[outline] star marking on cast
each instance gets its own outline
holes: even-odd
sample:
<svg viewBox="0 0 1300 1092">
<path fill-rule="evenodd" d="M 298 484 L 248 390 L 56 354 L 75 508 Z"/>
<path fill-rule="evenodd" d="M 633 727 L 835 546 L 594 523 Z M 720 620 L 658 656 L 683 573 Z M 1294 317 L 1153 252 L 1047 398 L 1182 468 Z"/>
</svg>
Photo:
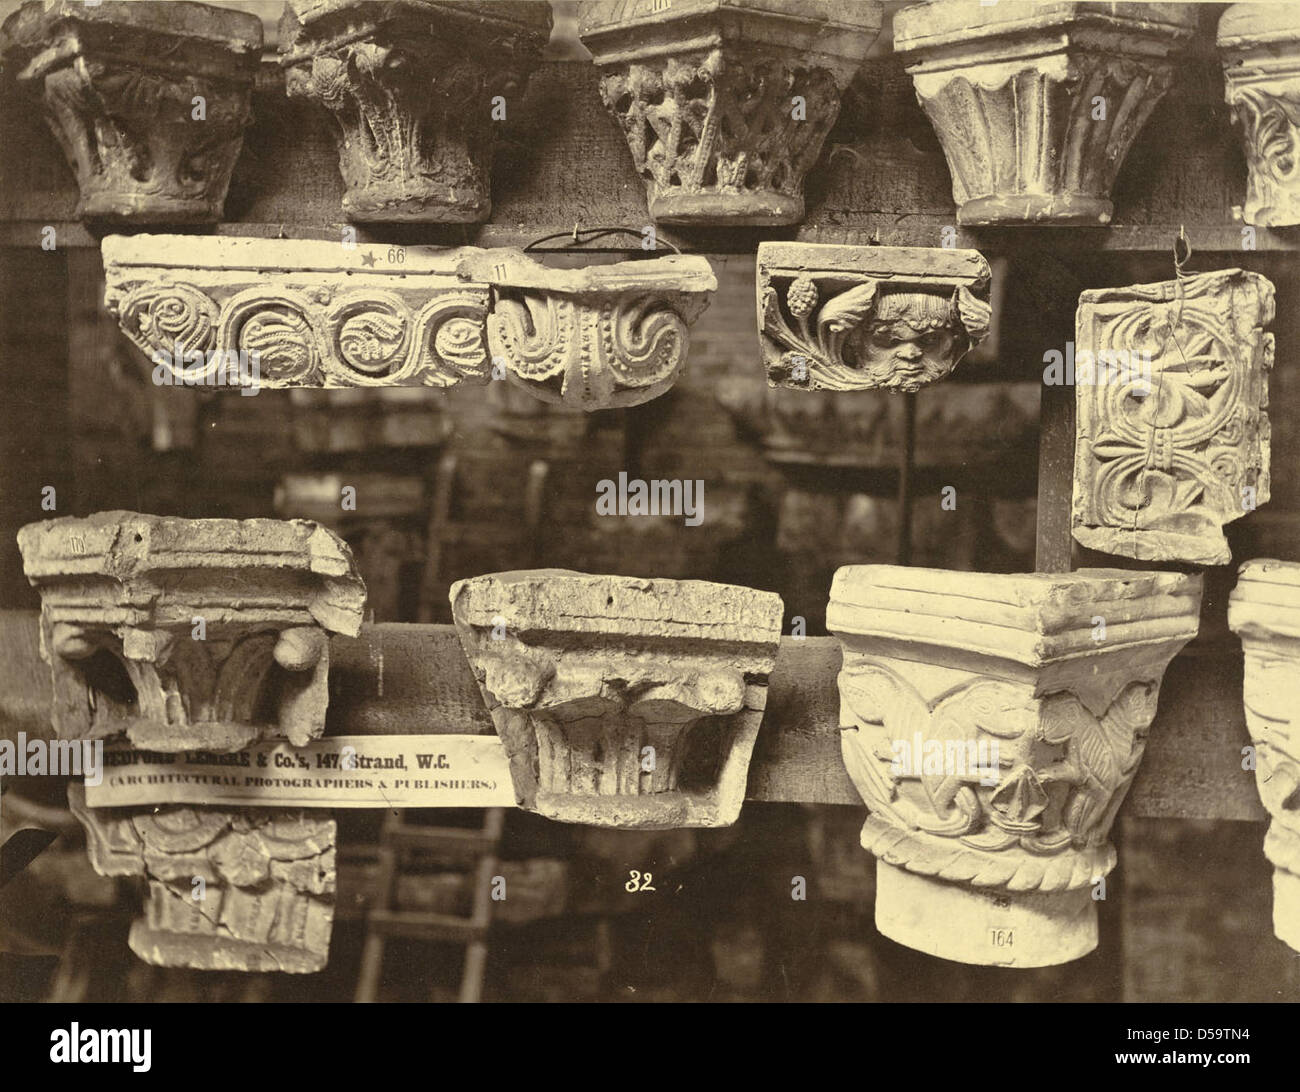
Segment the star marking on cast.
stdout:
<svg viewBox="0 0 1300 1092">
<path fill-rule="evenodd" d="M 376 257 L 371 253 L 362 254 L 361 260 L 363 265 L 367 266 L 374 267 L 376 263 Z"/>
</svg>

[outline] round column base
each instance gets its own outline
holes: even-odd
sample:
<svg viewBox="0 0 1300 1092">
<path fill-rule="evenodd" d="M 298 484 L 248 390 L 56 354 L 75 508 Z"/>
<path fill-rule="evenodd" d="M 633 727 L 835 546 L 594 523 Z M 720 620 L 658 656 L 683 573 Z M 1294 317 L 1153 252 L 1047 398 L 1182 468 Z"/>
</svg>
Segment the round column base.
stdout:
<svg viewBox="0 0 1300 1092">
<path fill-rule="evenodd" d="M 981 965 L 1027 968 L 1055 965 L 1075 960 L 1094 950 L 1098 941 L 1096 911 L 1089 887 L 1063 892 L 1026 892 L 1013 894 L 961 885 L 914 873 L 878 860 L 875 922 L 881 934 L 907 947 L 951 961 Z"/>
<path fill-rule="evenodd" d="M 962 205 L 958 211 L 958 224 L 965 225 L 1032 224 L 1084 226 L 1102 226 L 1110 223 L 1113 211 L 1112 202 L 1108 199 L 1089 195 L 1071 194 L 1001 194 L 975 198 Z"/>
</svg>

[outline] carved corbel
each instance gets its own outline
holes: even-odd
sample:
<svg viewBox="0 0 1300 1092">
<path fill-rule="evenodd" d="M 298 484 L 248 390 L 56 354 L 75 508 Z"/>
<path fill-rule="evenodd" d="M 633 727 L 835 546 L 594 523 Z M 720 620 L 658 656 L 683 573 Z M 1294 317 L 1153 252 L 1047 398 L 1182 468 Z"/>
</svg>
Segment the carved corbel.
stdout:
<svg viewBox="0 0 1300 1092">
<path fill-rule="evenodd" d="M 353 221 L 475 222 L 489 218 L 494 133 L 503 115 L 493 112 L 502 105 L 517 106 L 549 36 L 552 15 L 548 3 L 511 0 L 452 0 L 289 0 L 279 30 L 287 94 L 316 101 L 330 110 L 336 120 L 340 168 L 346 188 L 342 211 Z"/>
<path fill-rule="evenodd" d="M 673 385 L 686 362 L 690 326 L 706 308 L 717 283 L 707 261 L 699 257 L 673 256 L 572 269 L 546 268 L 517 250 L 481 251 L 493 288 L 493 302 L 486 327 L 493 364 L 503 363 L 509 380 L 543 401 L 588 410 L 638 405 L 659 396 Z"/>
<path fill-rule="evenodd" d="M 989 264 L 977 251 L 934 248 L 864 247 L 768 242 L 759 244 L 757 270 L 759 331 L 769 386 L 834 391 L 877 389 L 912 392 L 948 376 L 962 357 L 987 334 L 991 322 Z"/>
<path fill-rule="evenodd" d="M 917 5 L 897 12 L 894 24 L 894 50 L 905 58 L 919 101 L 934 126 L 950 166 L 960 225 L 1012 223 L 1108 224 L 1112 216 L 1111 188 L 1128 152 L 1146 120 L 1172 84 L 1180 53 L 1196 34 L 1196 4 L 1115 4 L 1080 2 L 987 5 L 967 0 Z"/>
<path fill-rule="evenodd" d="M 1218 565 L 1232 560 L 1222 527 L 1270 500 L 1268 374 L 1273 365 L 1274 335 L 1262 329 L 1274 318 L 1274 288 L 1259 274 L 1233 269 L 1188 276 L 1176 281 L 1083 292 L 1077 312 L 1074 369 L 1077 409 L 1077 428 L 1072 519 L 1074 538 L 1085 547 L 1142 560 Z"/>
<path fill-rule="evenodd" d="M 580 6 L 580 36 L 602 71 L 601 96 L 624 130 L 638 172 L 645 178 L 650 212 L 655 221 L 684 224 L 777 225 L 801 222 L 804 215 L 804 181 L 838 115 L 840 99 L 879 33 L 883 7 L 872 0 L 839 3 L 832 0 L 593 0 Z"/>
<path fill-rule="evenodd" d="M 1107 834 L 1139 764 L 1166 665 L 1197 632 L 1201 587 L 1200 575 L 1088 569 L 1069 574 L 990 574 L 872 565 L 838 569 L 831 593 L 826 627 L 842 642 L 841 741 L 846 768 L 870 810 L 861 841 L 877 858 L 876 924 L 881 933 L 914 949 L 959 962 L 1016 967 L 1046 966 L 1077 959 L 1097 947 L 1096 901 L 1117 858 Z"/>
<path fill-rule="evenodd" d="M 457 583 L 450 589 L 453 615 L 460 638 L 507 753 L 519 806 L 553 819 L 599 826 L 645 829 L 724 826 L 735 822 L 743 803 L 750 757 L 765 707 L 767 685 L 779 644 L 783 605 L 778 595 L 745 588 L 704 582 L 589 575 L 554 569 L 486 575 Z"/>
<path fill-rule="evenodd" d="M 17 535 L 27 578 L 41 592 L 41 655 L 51 664 L 54 730 L 63 739 L 103 738 L 124 732 L 137 747 L 166 752 L 187 750 L 232 751 L 266 736 L 301 745 L 322 734 L 328 700 L 329 633 L 358 635 L 366 593 L 345 544 L 332 533 L 308 521 L 186 519 L 104 511 L 86 518 L 65 518 L 24 526 Z"/>
<path fill-rule="evenodd" d="M 262 49 L 262 25 L 257 16 L 197 3 L 105 2 L 93 5 L 65 0 L 48 3 L 29 2 L 6 20 L 0 33 L 0 52 L 19 80 L 41 85 L 48 122 L 76 175 L 80 193 L 78 217 L 141 223 L 207 222 L 220 220 L 231 175 L 249 119 L 251 95 Z"/>
<path fill-rule="evenodd" d="M 1238 582 L 1229 600 L 1228 622 L 1241 639 L 1245 656 L 1244 697 L 1246 720 L 1254 749 L 1256 781 L 1260 796 L 1271 817 L 1263 848 L 1274 869 L 1274 929 L 1277 937 L 1300 952 L 1300 709 L 1296 700 L 1300 690 L 1300 564 L 1273 560 L 1254 560 L 1241 565 Z"/>
<path fill-rule="evenodd" d="M 640 404 L 671 388 L 686 361 L 689 326 L 706 307 L 717 282 L 704 258 L 675 256 L 573 269 L 548 269 L 516 249 L 432 249 L 298 241 L 160 236 L 107 237 L 103 243 L 107 305 L 129 338 L 151 359 L 155 383 L 239 387 L 251 394 L 261 387 L 440 387 L 502 379 L 525 389 L 543 401 L 591 410 Z"/>
<path fill-rule="evenodd" d="M 315 813 L 252 808 L 235 810 L 211 807 L 165 806 L 147 810 L 86 807 L 84 787 L 73 781 L 68 789 L 71 810 L 85 829 L 90 860 L 98 874 L 147 879 L 145 915 L 132 923 L 128 945 L 144 962 L 165 967 L 263 972 L 313 973 L 325 968 L 330 943 L 336 875 L 335 867 L 336 821 Z"/>
<path fill-rule="evenodd" d="M 1300 225 L 1300 21 L 1289 5 L 1235 4 L 1222 15 L 1218 29 L 1218 45 L 1223 64 L 1226 100 L 1241 133 L 1248 170 L 1246 203 L 1242 215 L 1247 224 L 1272 227 Z"/>
</svg>

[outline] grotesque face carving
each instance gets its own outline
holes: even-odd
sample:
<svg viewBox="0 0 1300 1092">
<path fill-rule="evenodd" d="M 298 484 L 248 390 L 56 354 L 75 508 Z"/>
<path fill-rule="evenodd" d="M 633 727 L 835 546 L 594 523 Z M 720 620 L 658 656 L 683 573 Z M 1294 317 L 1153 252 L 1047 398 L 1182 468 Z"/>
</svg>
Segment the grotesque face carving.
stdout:
<svg viewBox="0 0 1300 1092">
<path fill-rule="evenodd" d="M 874 312 L 851 336 L 845 352 L 846 362 L 862 371 L 869 386 L 912 391 L 947 376 L 970 345 L 953 297 L 926 292 L 895 292 L 880 295 Z"/>
</svg>

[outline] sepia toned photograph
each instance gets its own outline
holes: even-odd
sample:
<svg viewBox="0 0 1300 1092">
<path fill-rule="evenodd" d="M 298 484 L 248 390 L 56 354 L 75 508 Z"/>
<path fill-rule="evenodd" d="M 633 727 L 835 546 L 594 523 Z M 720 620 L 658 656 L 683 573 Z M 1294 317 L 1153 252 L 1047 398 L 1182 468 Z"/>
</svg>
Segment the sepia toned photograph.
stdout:
<svg viewBox="0 0 1300 1092">
<path fill-rule="evenodd" d="M 973 0 L 0 0 L 0 999 L 32 1021 L 35 1058 L 165 1072 L 166 1006 L 212 1003 L 963 1003 L 973 1011 L 1029 1003 L 1089 1002 L 1114 1026 L 1089 1044 L 1104 1067 L 1250 1065 L 1256 1004 L 1300 1001 L 1300 695 L 1300 4 Z M 1210 1004 L 1166 1025 L 1131 1005 Z"/>
</svg>

